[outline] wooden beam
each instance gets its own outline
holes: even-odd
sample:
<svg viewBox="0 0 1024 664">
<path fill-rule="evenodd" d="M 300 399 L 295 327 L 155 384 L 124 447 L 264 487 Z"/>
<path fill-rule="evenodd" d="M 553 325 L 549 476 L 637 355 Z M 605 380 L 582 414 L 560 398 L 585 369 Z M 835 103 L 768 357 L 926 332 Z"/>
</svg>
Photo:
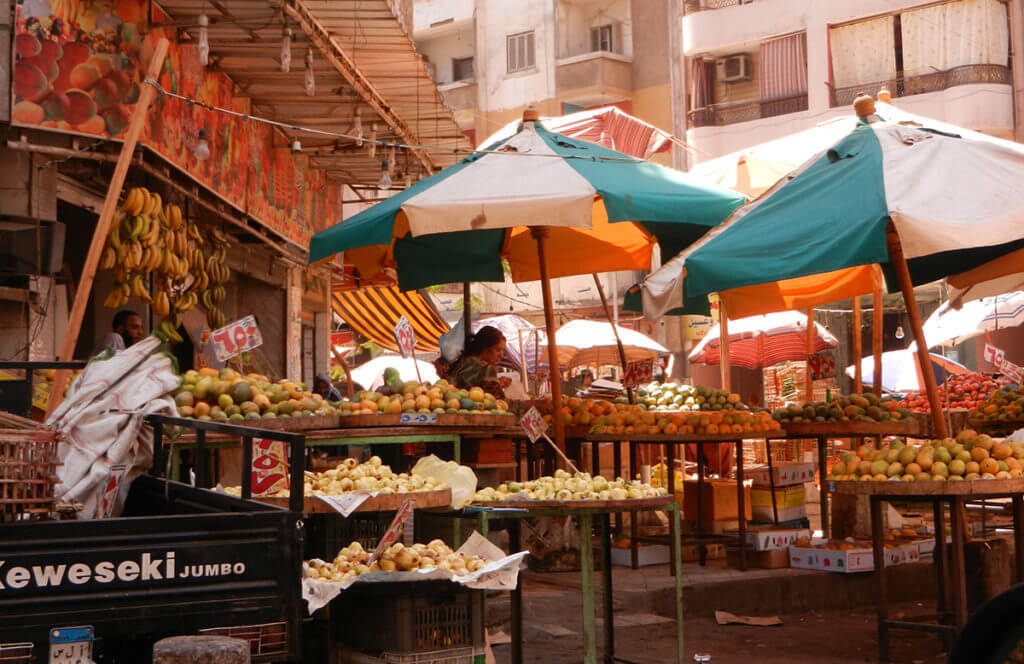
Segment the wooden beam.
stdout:
<svg viewBox="0 0 1024 664">
<path fill-rule="evenodd" d="M 531 232 L 537 244 L 538 257 L 546 328 L 552 401 L 552 421 L 554 426 L 555 442 L 560 449 L 565 450 L 565 424 L 562 419 L 562 396 L 560 366 L 558 358 L 558 351 L 555 335 L 556 330 L 550 284 L 548 273 L 546 250 L 546 241 L 549 232 L 546 227 L 532 227 Z"/>
<path fill-rule="evenodd" d="M 731 368 L 729 356 L 729 341 L 728 316 L 724 300 L 720 295 L 718 299 L 719 311 L 720 343 L 720 375 L 721 389 L 726 391 L 731 392 Z"/>
<path fill-rule="evenodd" d="M 103 249 L 116 213 L 118 202 L 137 143 L 145 126 L 147 111 L 156 94 L 156 88 L 144 83 L 123 140 L 120 155 L 116 164 L 100 215 L 78 283 L 74 301 L 65 331 L 59 359 L 65 362 L 73 359 L 85 313 L 89 303 L 96 272 Z M 48 418 L 62 401 L 69 374 L 68 370 L 58 370 L 53 382 L 47 414 Z M 162 69 L 169 45 L 168 39 L 160 38 L 149 63 L 146 77 L 156 79 Z"/>
<path fill-rule="evenodd" d="M 882 393 L 882 363 L 884 320 L 884 304 L 881 285 L 881 277 L 876 274 L 876 283 L 873 292 L 873 314 L 872 337 L 873 367 L 873 393 L 879 397 Z"/>
<path fill-rule="evenodd" d="M 807 312 L 806 331 L 806 352 L 807 356 L 806 395 L 806 401 L 810 402 L 814 400 L 813 385 L 813 377 L 811 369 L 811 358 L 814 353 L 814 342 L 816 329 L 815 325 L 813 308 L 809 308 Z"/>
<path fill-rule="evenodd" d="M 861 299 L 860 295 L 853 296 L 852 331 L 851 337 L 852 343 L 853 360 L 855 371 L 853 389 L 854 393 L 859 394 L 863 393 L 862 368 L 862 322 Z"/>
</svg>

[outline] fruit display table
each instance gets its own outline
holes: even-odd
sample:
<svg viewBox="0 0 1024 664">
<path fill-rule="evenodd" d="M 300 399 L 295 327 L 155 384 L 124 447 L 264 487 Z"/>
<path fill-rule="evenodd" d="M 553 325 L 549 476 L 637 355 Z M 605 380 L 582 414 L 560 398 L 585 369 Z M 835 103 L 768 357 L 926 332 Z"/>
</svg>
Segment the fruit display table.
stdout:
<svg viewBox="0 0 1024 664">
<path fill-rule="evenodd" d="M 1024 428 L 1024 420 L 1019 419 L 1015 420 L 990 420 L 970 419 L 966 422 L 968 427 L 982 433 L 1004 435 L 1008 435 L 1020 429 Z"/>
<path fill-rule="evenodd" d="M 889 629 L 906 629 L 954 635 L 968 622 L 965 558 L 966 525 L 965 504 L 968 500 L 1010 497 L 1012 503 L 1016 574 L 1017 583 L 1024 581 L 1024 478 L 957 481 L 827 481 L 828 490 L 835 494 L 865 495 L 869 497 L 877 609 L 879 660 L 889 661 Z M 935 540 L 934 559 L 938 590 L 937 615 L 895 619 L 890 619 L 888 613 L 887 581 L 884 572 L 885 528 L 883 518 L 883 503 L 897 500 L 903 502 L 927 502 L 933 506 Z M 951 539 L 948 544 L 945 538 L 945 509 L 948 504 Z"/>
<path fill-rule="evenodd" d="M 677 445 L 695 445 L 698 458 L 696 535 L 686 540 L 699 545 L 699 561 L 702 566 L 706 564 L 706 549 L 704 545 L 710 540 L 719 541 L 737 539 L 730 537 L 705 535 L 703 531 L 703 499 L 705 478 L 703 445 L 710 443 L 723 443 L 736 445 L 736 479 L 740 570 L 746 570 L 746 533 L 743 449 L 744 441 L 759 438 L 764 434 L 720 434 L 650 434 L 625 436 L 617 434 L 590 435 L 587 439 L 594 443 L 607 442 L 627 442 L 629 453 L 630 473 L 634 474 L 639 471 L 638 448 L 643 445 L 664 445 L 666 450 L 667 482 L 671 495 L 675 495 L 675 465 Z M 634 569 L 638 568 L 638 536 L 636 518 L 631 520 L 631 561 Z M 615 453 L 615 475 L 620 477 L 622 472 L 620 455 Z M 670 541 L 675 542 L 680 535 L 674 531 L 676 520 L 670 522 Z M 598 462 L 595 453 L 595 473 Z"/>
<path fill-rule="evenodd" d="M 509 549 L 514 552 L 520 549 L 520 520 L 525 518 L 571 516 L 579 521 L 584 664 L 598 664 L 593 547 L 588 545 L 595 520 L 600 528 L 600 552 L 603 601 L 603 662 L 625 661 L 615 657 L 612 573 L 611 551 L 613 545 L 610 518 L 612 513 L 644 511 L 662 511 L 671 513 L 672 533 L 679 533 L 679 508 L 672 495 L 632 500 L 548 501 L 505 501 L 498 503 L 474 504 L 462 510 L 440 513 L 450 518 L 475 520 L 480 534 L 487 535 L 492 526 L 509 531 Z M 671 543 L 672 565 L 675 581 L 675 605 L 677 628 L 677 648 L 675 661 L 679 664 L 684 662 L 682 579 L 680 544 L 677 535 Z M 522 594 L 523 578 L 511 595 L 511 663 L 523 663 Z"/>
<path fill-rule="evenodd" d="M 767 435 L 766 442 L 768 447 L 767 456 L 770 463 L 771 457 L 771 441 L 776 440 L 788 440 L 812 438 L 817 440 L 818 472 L 821 484 L 820 499 L 820 513 L 823 534 L 828 538 L 829 530 L 829 489 L 823 480 L 827 475 L 827 442 L 829 438 L 854 438 L 868 436 L 905 436 L 914 437 L 924 435 L 919 420 L 894 422 L 782 422 L 782 432 L 772 432 Z M 771 490 L 774 496 L 774 482 Z"/>
</svg>

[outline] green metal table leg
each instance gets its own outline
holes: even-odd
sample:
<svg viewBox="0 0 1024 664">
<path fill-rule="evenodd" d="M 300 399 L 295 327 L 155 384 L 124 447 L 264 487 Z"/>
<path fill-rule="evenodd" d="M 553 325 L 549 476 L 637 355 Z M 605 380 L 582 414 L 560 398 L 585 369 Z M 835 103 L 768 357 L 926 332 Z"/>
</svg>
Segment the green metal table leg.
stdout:
<svg viewBox="0 0 1024 664">
<path fill-rule="evenodd" d="M 180 481 L 181 459 L 181 453 L 180 446 L 176 445 L 171 446 L 171 462 L 170 475 L 169 479 Z"/>
<path fill-rule="evenodd" d="M 584 512 L 579 515 L 579 538 L 581 575 L 584 664 L 597 664 L 595 597 L 593 565 L 592 530 L 592 514 Z"/>
<path fill-rule="evenodd" d="M 678 504 L 673 503 L 671 512 L 672 523 L 674 527 L 672 554 L 672 563 L 674 572 L 675 602 L 677 629 L 677 664 L 683 664 L 685 658 L 684 635 L 684 613 L 680 532 L 680 513 Z"/>
<path fill-rule="evenodd" d="M 453 460 L 457 463 L 461 464 L 461 436 L 455 435 L 452 440 L 453 446 Z"/>
</svg>

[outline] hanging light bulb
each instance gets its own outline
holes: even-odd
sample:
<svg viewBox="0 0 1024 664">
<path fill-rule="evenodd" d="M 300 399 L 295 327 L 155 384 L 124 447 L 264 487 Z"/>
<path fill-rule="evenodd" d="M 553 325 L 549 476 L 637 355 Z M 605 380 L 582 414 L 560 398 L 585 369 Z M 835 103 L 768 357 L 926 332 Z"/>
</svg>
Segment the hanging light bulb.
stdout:
<svg viewBox="0 0 1024 664">
<path fill-rule="evenodd" d="M 354 113 L 354 120 L 352 133 L 356 138 L 356 142 L 355 140 L 356 147 L 362 147 L 364 143 L 363 137 L 364 137 L 360 110 L 357 106 Z"/>
<path fill-rule="evenodd" d="M 376 151 L 377 145 L 377 123 L 371 123 L 370 141 L 368 145 L 368 149 L 369 155 L 371 159 L 375 158 Z"/>
<path fill-rule="evenodd" d="M 905 336 L 905 334 L 902 326 L 900 324 L 895 331 L 895 335 L 896 339 L 898 339 L 902 340 Z"/>
<path fill-rule="evenodd" d="M 296 138 L 291 144 L 291 150 L 294 152 L 301 152 L 302 147 L 300 141 Z"/>
<path fill-rule="evenodd" d="M 281 67 L 282 72 L 287 73 L 290 71 L 291 59 L 291 48 L 293 33 L 292 27 L 285 25 L 282 31 L 281 51 L 280 55 Z"/>
<path fill-rule="evenodd" d="M 378 187 L 381 191 L 390 189 L 393 183 L 390 174 L 390 165 L 388 159 L 383 159 L 381 167 L 381 177 L 378 183 Z"/>
<path fill-rule="evenodd" d="M 203 11 L 198 18 L 199 29 L 198 48 L 198 52 L 200 63 L 204 66 L 209 65 L 209 55 L 210 51 L 208 31 L 209 19 L 207 15 Z"/>
<path fill-rule="evenodd" d="M 304 84 L 306 95 L 311 97 L 315 95 L 315 82 L 313 68 L 313 56 L 312 49 L 307 49 L 305 60 L 305 73 Z"/>
<path fill-rule="evenodd" d="M 198 161 L 205 161 L 209 158 L 211 153 L 208 142 L 208 137 L 205 129 L 200 129 L 197 136 L 197 140 L 192 150 L 194 155 Z"/>
</svg>

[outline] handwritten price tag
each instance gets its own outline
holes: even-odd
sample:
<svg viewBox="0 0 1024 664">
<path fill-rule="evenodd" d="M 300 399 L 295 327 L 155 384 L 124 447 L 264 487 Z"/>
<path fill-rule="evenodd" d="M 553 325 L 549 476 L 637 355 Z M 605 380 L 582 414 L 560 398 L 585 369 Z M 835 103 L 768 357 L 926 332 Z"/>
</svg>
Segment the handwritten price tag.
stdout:
<svg viewBox="0 0 1024 664">
<path fill-rule="evenodd" d="M 831 377 L 835 375 L 835 361 L 832 353 L 828 352 L 812 356 L 808 361 L 811 371 L 813 379 L 817 380 Z"/>
<path fill-rule="evenodd" d="M 211 337 L 214 347 L 214 352 L 219 362 L 223 362 L 241 353 L 263 345 L 263 339 L 254 317 L 250 315 L 212 332 Z"/>
<path fill-rule="evenodd" d="M 409 357 L 413 355 L 416 339 L 415 331 L 406 316 L 402 315 L 397 322 L 393 331 L 394 336 L 398 345 L 402 357 Z"/>
<path fill-rule="evenodd" d="M 436 413 L 402 413 L 399 420 L 400 424 L 409 425 L 434 424 L 438 423 L 438 417 Z"/>
<path fill-rule="evenodd" d="M 1000 371 L 1011 380 L 1019 384 L 1024 378 L 1024 368 L 1004 359 L 1000 365 Z"/>
<path fill-rule="evenodd" d="M 253 497 L 268 496 L 274 495 L 288 486 L 288 469 L 284 442 L 255 438 L 253 442 L 253 457 L 251 473 L 251 491 Z"/>
<path fill-rule="evenodd" d="M 653 361 L 647 360 L 627 363 L 627 367 L 623 379 L 623 385 L 626 387 L 635 387 L 643 383 L 651 382 L 653 378 Z"/>
<path fill-rule="evenodd" d="M 108 518 L 112 516 L 116 504 L 116 500 L 120 487 L 122 481 L 127 473 L 127 468 L 125 464 L 116 464 L 111 466 L 106 486 L 102 495 L 97 515 L 101 518 Z"/>
<path fill-rule="evenodd" d="M 539 438 L 545 434 L 548 426 L 539 412 L 535 407 L 531 407 L 523 416 L 520 421 L 520 425 L 526 433 L 532 442 L 536 442 Z"/>
<path fill-rule="evenodd" d="M 320 500 L 345 517 L 350 516 L 363 502 L 377 494 L 363 491 L 364 492 L 350 492 L 338 495 L 322 496 L 315 496 Z"/>
<path fill-rule="evenodd" d="M 1005 360 L 1005 352 L 1001 349 L 986 343 L 984 351 L 984 359 L 997 367 L 1001 367 Z"/>
<path fill-rule="evenodd" d="M 390 525 L 371 556 L 369 562 L 370 564 L 380 558 L 381 554 L 397 540 L 397 533 L 402 527 L 407 517 L 412 513 L 415 502 L 414 499 L 406 499 L 398 510 Z"/>
</svg>

